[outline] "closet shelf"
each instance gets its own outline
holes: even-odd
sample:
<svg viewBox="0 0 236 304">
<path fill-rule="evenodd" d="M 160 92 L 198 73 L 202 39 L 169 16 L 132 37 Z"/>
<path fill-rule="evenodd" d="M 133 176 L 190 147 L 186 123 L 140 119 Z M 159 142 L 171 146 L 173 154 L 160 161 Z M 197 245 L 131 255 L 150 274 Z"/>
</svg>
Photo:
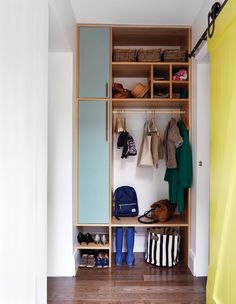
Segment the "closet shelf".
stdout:
<svg viewBox="0 0 236 304">
<path fill-rule="evenodd" d="M 150 71 L 151 65 L 148 63 L 147 62 L 139 64 L 141 63 L 137 62 L 124 62 L 122 63 L 118 62 L 116 63 L 112 63 L 112 73 L 113 77 L 132 77 L 136 78 L 137 77 L 141 77 L 150 78 Z"/>
<path fill-rule="evenodd" d="M 111 221 L 111 226 L 114 227 L 120 227 L 124 226 L 125 227 L 129 226 L 136 227 L 147 227 L 145 228 L 152 227 L 188 227 L 188 223 L 186 217 L 183 215 L 175 215 L 168 221 L 163 223 L 157 222 L 159 223 L 149 224 L 144 224 L 139 222 L 137 218 L 138 217 L 128 217 L 120 218 L 120 220 L 117 220 L 117 219 L 113 217 Z"/>
<path fill-rule="evenodd" d="M 161 72 L 165 71 L 168 75 L 170 71 L 170 69 L 187 68 L 190 64 L 187 62 L 180 63 L 176 62 L 112 62 L 112 77 L 122 77 L 120 78 L 126 77 L 130 77 L 134 78 L 139 77 L 151 78 L 151 68 L 157 69 Z"/>
<path fill-rule="evenodd" d="M 175 84 L 187 84 L 190 82 L 187 80 L 182 80 L 174 81 L 173 79 L 172 83 Z"/>
<path fill-rule="evenodd" d="M 77 251 L 78 250 L 82 250 L 86 249 L 87 251 L 87 249 L 96 250 L 108 250 L 110 249 L 109 244 L 103 245 L 104 244 L 89 243 L 88 245 L 85 243 L 83 243 L 76 246 Z"/>
<path fill-rule="evenodd" d="M 89 224 L 81 223 L 76 223 L 76 225 L 74 226 L 81 227 L 109 227 L 109 223 L 107 224 L 99 224 L 95 223 L 91 224 L 87 223 Z"/>
<path fill-rule="evenodd" d="M 168 80 L 153 80 L 153 83 L 156 84 L 170 84 L 170 81 Z"/>
<path fill-rule="evenodd" d="M 118 99 L 112 98 L 112 103 L 113 107 L 122 109 L 125 108 L 172 108 L 174 109 L 182 107 L 188 105 L 189 99 L 169 99 L 165 98 L 161 99 L 157 98 L 152 98 L 154 99 L 148 98 L 147 99 L 141 98 L 140 99 L 136 98 Z"/>
<path fill-rule="evenodd" d="M 136 62 L 129 62 L 122 61 L 118 62 L 112 62 L 112 64 L 113 66 L 126 65 L 132 66 L 137 65 L 141 66 L 144 65 L 166 65 L 164 66 L 168 65 L 172 65 L 180 67 L 184 66 L 188 66 L 190 64 L 187 62 L 140 62 L 134 61 Z"/>
<path fill-rule="evenodd" d="M 131 114 L 138 114 L 142 113 L 151 114 L 185 114 L 185 111 L 178 109 L 153 109 L 145 108 L 143 109 L 122 109 L 122 113 Z M 121 111 L 118 109 L 113 109 L 112 113 L 115 114 L 120 114 Z"/>
</svg>

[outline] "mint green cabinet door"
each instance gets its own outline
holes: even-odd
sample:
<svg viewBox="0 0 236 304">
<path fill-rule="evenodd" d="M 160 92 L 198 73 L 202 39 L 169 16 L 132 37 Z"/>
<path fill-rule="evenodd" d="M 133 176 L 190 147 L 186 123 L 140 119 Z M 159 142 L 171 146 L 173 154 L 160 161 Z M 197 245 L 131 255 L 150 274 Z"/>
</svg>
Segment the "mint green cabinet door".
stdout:
<svg viewBox="0 0 236 304">
<path fill-rule="evenodd" d="M 108 101 L 79 101 L 79 121 L 78 160 L 78 222 L 81 224 L 104 224 L 109 223 L 109 132 L 108 123 L 109 115 Z"/>
<path fill-rule="evenodd" d="M 109 97 L 109 78 L 110 56 L 110 32 L 109 28 L 85 28 L 81 27 L 79 33 L 79 98 L 102 98 Z"/>
</svg>

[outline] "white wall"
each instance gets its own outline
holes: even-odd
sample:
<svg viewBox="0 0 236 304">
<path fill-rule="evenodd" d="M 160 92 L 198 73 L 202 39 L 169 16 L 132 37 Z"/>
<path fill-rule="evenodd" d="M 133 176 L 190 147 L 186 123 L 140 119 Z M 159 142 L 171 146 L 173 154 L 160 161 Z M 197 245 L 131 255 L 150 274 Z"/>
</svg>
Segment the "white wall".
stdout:
<svg viewBox="0 0 236 304">
<path fill-rule="evenodd" d="M 74 50 L 76 41 L 75 38 L 75 31 L 76 23 L 70 1 L 68 0 L 48 0 L 49 6 L 49 24 L 50 28 L 49 35 L 49 52 L 64 52 Z"/>
<path fill-rule="evenodd" d="M 49 181 L 48 196 L 49 200 L 48 231 L 49 236 L 48 257 L 48 276 L 69 276 L 74 274 L 74 263 L 72 259 L 73 244 L 76 243 L 76 230 L 74 226 L 74 198 L 75 189 L 74 185 L 75 177 L 75 157 L 74 153 L 75 115 L 75 70 L 76 24 L 69 0 L 49 0 L 49 59 L 50 63 L 49 68 L 49 82 L 50 86 L 49 91 L 50 98 L 49 131 L 51 140 L 49 142 Z"/>
<path fill-rule="evenodd" d="M 102 24 L 122 24 L 167 25 L 174 25 L 179 24 L 184 25 L 191 25 L 204 0 L 180 0 L 176 1 L 170 0 L 155 0 L 143 1 L 129 0 L 130 1 L 123 0 L 118 1 L 102 0 L 98 1 L 88 0 L 70 0 L 76 16 L 77 23 Z"/>
<path fill-rule="evenodd" d="M 73 81 L 73 57 L 72 53 L 49 53 L 49 89 L 48 112 L 48 272 L 48 276 L 73 276 L 75 271 L 73 255 L 73 245 L 72 228 L 73 224 L 72 217 L 72 125 Z"/>
<path fill-rule="evenodd" d="M 46 303 L 46 245 L 47 211 L 46 207 L 47 201 L 47 108 L 48 24 L 48 2 L 44 0 L 10 0 L 12 1 L 0 1 L 0 121 L 0 241 L 0 303 L 7 304 L 23 304 Z"/>
</svg>

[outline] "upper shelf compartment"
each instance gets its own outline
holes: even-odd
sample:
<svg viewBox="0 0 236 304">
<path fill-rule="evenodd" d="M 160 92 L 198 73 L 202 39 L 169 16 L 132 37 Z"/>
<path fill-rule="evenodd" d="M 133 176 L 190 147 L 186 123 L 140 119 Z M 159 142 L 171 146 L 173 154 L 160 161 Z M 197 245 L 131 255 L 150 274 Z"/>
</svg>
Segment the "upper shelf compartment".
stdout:
<svg viewBox="0 0 236 304">
<path fill-rule="evenodd" d="M 150 27 L 152 28 L 144 27 L 112 27 L 112 59 L 113 63 L 121 62 L 126 63 L 131 62 L 133 63 L 138 62 L 141 64 L 162 62 L 165 63 L 170 62 L 181 63 L 179 62 L 188 63 L 189 61 L 188 54 L 190 50 L 190 28 L 188 27 L 169 28 L 165 27 Z M 137 68 L 135 65 L 132 69 Z M 116 75 L 112 76 L 116 78 Z"/>
<path fill-rule="evenodd" d="M 163 46 L 178 47 L 183 50 L 189 50 L 190 46 L 189 47 L 190 35 L 190 29 L 187 27 L 169 28 L 171 27 L 155 27 L 151 28 L 147 27 L 112 27 L 112 33 L 113 47 L 116 46 L 159 46 Z"/>
<path fill-rule="evenodd" d="M 190 27 L 129 27 L 112 27 L 112 52 L 111 75 L 111 83 L 114 85 L 109 88 L 112 92 L 113 106 L 120 108 L 125 107 L 129 108 L 136 107 L 181 107 L 186 107 L 190 101 L 190 83 L 191 63 L 186 55 L 190 52 L 191 31 Z M 143 86 L 145 94 L 136 96 L 133 91 L 138 88 L 140 91 Z M 180 73 L 185 73 L 186 77 L 173 77 Z M 121 89 L 118 90 L 118 86 L 123 87 L 124 91 L 120 92 Z M 144 87 L 149 88 L 146 92 Z"/>
<path fill-rule="evenodd" d="M 150 78 L 150 72 L 151 66 L 149 63 L 133 62 L 113 62 L 112 65 L 112 73 L 113 77 L 139 77 Z"/>
</svg>

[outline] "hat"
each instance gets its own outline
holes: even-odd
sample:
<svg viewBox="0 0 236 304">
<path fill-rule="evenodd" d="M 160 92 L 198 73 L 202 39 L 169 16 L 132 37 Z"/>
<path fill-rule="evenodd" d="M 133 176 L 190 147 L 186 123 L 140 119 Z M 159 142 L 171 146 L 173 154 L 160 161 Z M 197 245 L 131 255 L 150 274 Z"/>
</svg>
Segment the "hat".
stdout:
<svg viewBox="0 0 236 304">
<path fill-rule="evenodd" d="M 147 86 L 141 83 L 138 83 L 132 90 L 131 92 L 132 96 L 136 98 L 140 98 L 144 97 L 144 96 L 147 92 L 149 89 L 149 85 L 147 85 Z"/>
</svg>

